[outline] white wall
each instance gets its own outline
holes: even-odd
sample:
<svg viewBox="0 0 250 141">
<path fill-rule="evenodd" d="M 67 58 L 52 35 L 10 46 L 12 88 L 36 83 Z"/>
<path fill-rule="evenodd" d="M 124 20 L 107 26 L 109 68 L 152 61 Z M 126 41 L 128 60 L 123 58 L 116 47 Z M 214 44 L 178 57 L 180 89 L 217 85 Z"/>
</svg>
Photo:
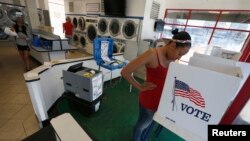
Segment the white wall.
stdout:
<svg viewBox="0 0 250 141">
<path fill-rule="evenodd" d="M 127 16 L 140 16 L 140 17 L 144 16 L 145 4 L 145 0 L 127 0 L 126 15 Z"/>
<path fill-rule="evenodd" d="M 174 8 L 191 9 L 221 9 L 238 10 L 249 10 L 250 8 L 250 1 L 248 0 L 166 0 L 166 8 Z"/>
<path fill-rule="evenodd" d="M 38 17 L 37 8 L 36 9 L 37 5 L 36 7 L 36 1 L 32 0 L 26 0 L 25 3 L 28 10 L 28 17 L 30 20 L 30 24 L 32 29 L 37 29 L 40 24 Z"/>
<path fill-rule="evenodd" d="M 155 32 L 153 26 L 154 28 L 154 25 L 155 19 L 151 19 L 150 17 L 151 9 L 153 1 L 153 0 L 146 0 L 145 8 L 143 18 L 144 16 L 143 22 L 141 35 L 141 39 L 158 39 L 158 38 L 160 34 L 159 32 Z M 158 19 L 162 19 L 163 18 L 165 13 L 165 9 L 166 1 L 162 0 L 155 0 L 157 2 L 161 4 L 159 13 L 158 18 Z"/>
</svg>

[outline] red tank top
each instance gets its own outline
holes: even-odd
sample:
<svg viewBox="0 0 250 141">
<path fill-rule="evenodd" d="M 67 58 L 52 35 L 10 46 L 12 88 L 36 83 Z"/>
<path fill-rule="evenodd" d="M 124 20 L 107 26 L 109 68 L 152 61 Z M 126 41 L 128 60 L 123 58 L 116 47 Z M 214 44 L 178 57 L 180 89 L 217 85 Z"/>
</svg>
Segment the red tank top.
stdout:
<svg viewBox="0 0 250 141">
<path fill-rule="evenodd" d="M 159 103 L 162 92 L 164 86 L 165 80 L 167 74 L 168 68 L 165 68 L 160 64 L 158 54 L 156 50 L 155 50 L 157 54 L 158 66 L 155 68 L 150 68 L 146 67 L 146 80 L 147 82 L 151 82 L 157 85 L 157 86 L 155 89 L 147 91 L 144 91 L 140 93 L 139 100 L 140 104 L 145 108 L 155 111 L 157 110 Z"/>
<path fill-rule="evenodd" d="M 70 35 L 70 37 L 73 33 L 73 26 L 70 22 L 67 22 L 63 23 L 63 26 L 65 31 L 65 35 Z"/>
</svg>

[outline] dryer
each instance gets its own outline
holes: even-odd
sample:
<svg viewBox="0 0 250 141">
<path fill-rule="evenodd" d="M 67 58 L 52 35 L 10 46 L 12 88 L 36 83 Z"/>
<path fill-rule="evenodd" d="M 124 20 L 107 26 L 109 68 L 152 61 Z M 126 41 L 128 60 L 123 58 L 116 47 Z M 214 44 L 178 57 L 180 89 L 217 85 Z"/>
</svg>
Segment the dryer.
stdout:
<svg viewBox="0 0 250 141">
<path fill-rule="evenodd" d="M 85 21 L 86 17 L 84 16 L 78 16 L 78 30 L 84 32 L 86 32 L 86 19 Z"/>
<path fill-rule="evenodd" d="M 78 27 L 78 16 L 74 15 L 71 15 L 73 16 L 69 16 L 71 17 L 71 21 L 73 25 L 74 29 L 75 30 L 79 30 L 77 29 Z"/>
<path fill-rule="evenodd" d="M 4 40 L 8 39 L 9 36 L 6 34 L 5 35 L 4 28 L 9 25 L 8 24 L 10 21 L 9 20 L 4 6 L 1 5 L 0 8 L 0 40 Z"/>
<path fill-rule="evenodd" d="M 18 16 L 19 17 L 24 17 L 24 21 L 27 26 L 28 22 L 27 13 L 24 7 L 12 5 L 6 5 L 6 9 L 8 17 L 13 23 L 14 24 Z"/>
<path fill-rule="evenodd" d="M 113 18 L 110 20 L 109 27 L 109 34 L 110 34 L 112 38 L 118 39 L 122 39 L 123 36 L 122 36 L 121 32 L 122 22 L 121 18 Z"/>
<path fill-rule="evenodd" d="M 111 37 L 110 33 L 109 32 L 109 25 L 111 18 L 107 17 L 99 17 L 97 28 L 98 28 L 98 36 L 105 37 Z"/>
<path fill-rule="evenodd" d="M 80 34 L 79 33 L 74 31 L 73 33 L 71 45 L 77 47 L 78 47 L 80 38 Z"/>
<path fill-rule="evenodd" d="M 86 52 L 90 54 L 93 54 L 93 41 L 97 36 L 97 31 L 98 17 L 96 16 L 86 16 L 86 28 L 87 26 L 86 30 L 87 40 Z"/>
<path fill-rule="evenodd" d="M 140 19 L 132 18 L 128 18 L 130 19 L 125 19 L 124 23 L 123 21 L 122 30 L 122 35 L 123 35 L 122 39 L 127 40 L 137 41 L 138 39 L 139 30 L 140 26 Z"/>
<path fill-rule="evenodd" d="M 0 8 L 0 25 L 1 27 L 7 23 L 8 21 L 9 23 L 9 20 L 7 14 L 6 9 L 4 5 L 1 5 Z"/>
<path fill-rule="evenodd" d="M 113 53 L 120 53 L 124 52 L 124 49 L 126 45 L 126 41 L 122 39 L 114 39 L 113 49 Z"/>
<path fill-rule="evenodd" d="M 79 35 L 79 43 L 78 47 L 81 49 L 84 49 L 85 51 L 87 44 L 87 36 L 85 32 L 81 32 Z"/>
</svg>

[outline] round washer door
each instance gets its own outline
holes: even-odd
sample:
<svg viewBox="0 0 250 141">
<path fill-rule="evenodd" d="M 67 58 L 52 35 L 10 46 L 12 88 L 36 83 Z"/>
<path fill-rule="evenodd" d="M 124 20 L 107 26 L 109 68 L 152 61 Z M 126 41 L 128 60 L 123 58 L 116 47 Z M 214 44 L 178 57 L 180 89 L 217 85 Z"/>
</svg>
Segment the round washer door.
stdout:
<svg viewBox="0 0 250 141">
<path fill-rule="evenodd" d="M 81 16 L 78 20 L 78 25 L 80 30 L 83 31 L 84 31 L 86 27 L 84 26 L 86 26 L 85 19 L 82 17 Z"/>
<path fill-rule="evenodd" d="M 92 24 L 90 24 L 87 28 L 87 34 L 88 40 L 92 41 L 91 42 L 96 38 L 97 34 L 97 32 L 95 26 Z"/>
<path fill-rule="evenodd" d="M 84 47 L 86 47 L 86 41 L 85 37 L 81 36 L 80 39 L 80 44 Z"/>
<path fill-rule="evenodd" d="M 24 17 L 25 15 L 23 11 L 17 8 L 13 7 L 7 9 L 7 14 L 10 20 L 12 20 L 14 23 L 16 21 L 17 17 Z"/>
<path fill-rule="evenodd" d="M 123 26 L 123 27 L 122 31 L 124 32 L 122 32 L 124 37 L 127 39 L 131 39 L 136 36 L 137 25 L 136 25 L 134 21 L 130 20 L 129 20 L 125 21 L 125 22 Z"/>
<path fill-rule="evenodd" d="M 105 34 L 108 30 L 108 24 L 106 19 L 103 18 L 99 20 L 98 25 L 98 30 L 101 35 Z"/>
<path fill-rule="evenodd" d="M 112 19 L 109 25 L 109 31 L 112 36 L 115 37 L 120 34 L 120 24 L 118 20 L 117 19 L 113 19 L 113 21 Z"/>
<path fill-rule="evenodd" d="M 73 22 L 74 29 L 75 28 L 77 28 L 78 24 L 77 18 L 75 17 L 74 17 L 72 22 Z"/>
<path fill-rule="evenodd" d="M 73 41 L 75 45 L 77 45 L 79 41 L 79 39 L 78 35 L 74 34 L 73 37 Z"/>
</svg>

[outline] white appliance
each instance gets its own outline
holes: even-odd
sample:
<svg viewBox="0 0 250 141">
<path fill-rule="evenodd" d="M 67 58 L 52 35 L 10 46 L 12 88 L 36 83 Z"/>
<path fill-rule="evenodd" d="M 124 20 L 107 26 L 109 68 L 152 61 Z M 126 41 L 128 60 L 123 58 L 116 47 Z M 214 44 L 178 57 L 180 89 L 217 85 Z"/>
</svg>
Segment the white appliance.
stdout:
<svg viewBox="0 0 250 141">
<path fill-rule="evenodd" d="M 79 43 L 78 47 L 81 49 L 86 49 L 87 43 L 87 36 L 85 32 L 82 32 L 78 35 L 80 36 L 79 39 Z"/>
<path fill-rule="evenodd" d="M 88 16 L 87 14 L 86 19 L 86 25 L 87 29 L 86 27 L 87 41 L 86 52 L 90 54 L 93 54 L 93 41 L 97 36 L 97 32 L 98 16 Z"/>
<path fill-rule="evenodd" d="M 140 26 L 140 19 L 136 18 L 128 18 L 124 19 L 124 21 L 122 27 L 122 35 L 123 35 L 122 39 L 127 40 L 137 41 L 138 39 L 139 30 Z"/>
<path fill-rule="evenodd" d="M 74 29 L 75 30 L 73 31 L 78 30 L 78 16 L 74 15 L 69 16 L 71 17 L 71 21 L 73 25 Z"/>
<path fill-rule="evenodd" d="M 10 22 L 7 15 L 6 8 L 4 5 L 1 5 L 0 8 L 0 26 L 7 24 L 6 23 L 6 22 Z"/>
<path fill-rule="evenodd" d="M 78 47 L 80 38 L 80 33 L 76 31 L 73 32 L 73 33 L 71 45 L 76 46 L 74 47 Z"/>
<path fill-rule="evenodd" d="M 121 31 L 123 21 L 122 18 L 113 18 L 110 20 L 109 27 L 109 34 L 110 34 L 112 38 L 118 39 L 122 39 L 123 37 Z"/>
<path fill-rule="evenodd" d="M 24 21 L 27 26 L 28 24 L 28 20 L 27 13 L 24 7 L 20 6 L 12 5 L 6 5 L 6 9 L 8 17 L 13 23 L 14 24 L 16 20 L 17 17 L 24 17 Z"/>
<path fill-rule="evenodd" d="M 109 32 L 109 25 L 111 18 L 107 17 L 99 17 L 97 28 L 98 28 L 98 35 L 102 37 L 111 37 L 110 33 Z"/>
<path fill-rule="evenodd" d="M 124 52 L 125 47 L 126 45 L 126 41 L 122 39 L 114 39 L 113 52 L 114 53 L 120 53 Z"/>
<path fill-rule="evenodd" d="M 86 32 L 86 17 L 82 15 L 80 16 L 78 16 L 78 30 L 83 31 L 81 32 Z"/>
</svg>

